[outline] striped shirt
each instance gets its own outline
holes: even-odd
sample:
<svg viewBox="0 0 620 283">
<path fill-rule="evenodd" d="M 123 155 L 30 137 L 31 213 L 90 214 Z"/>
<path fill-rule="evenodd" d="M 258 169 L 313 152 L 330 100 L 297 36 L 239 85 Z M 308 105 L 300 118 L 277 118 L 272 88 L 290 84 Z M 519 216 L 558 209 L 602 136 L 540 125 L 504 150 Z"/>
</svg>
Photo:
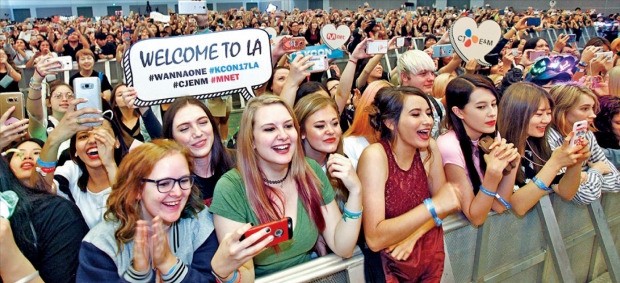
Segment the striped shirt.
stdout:
<svg viewBox="0 0 620 283">
<path fill-rule="evenodd" d="M 588 204 L 599 198 L 601 196 L 601 192 L 620 192 L 620 173 L 616 168 L 606 157 L 602 149 L 598 144 L 594 135 L 591 131 L 588 131 L 585 136 L 589 143 L 590 151 L 591 155 L 587 161 L 582 166 L 582 172 L 586 172 L 587 176 L 586 181 L 580 184 L 577 194 L 574 196 L 573 201 L 578 204 Z M 548 135 L 548 139 L 551 149 L 554 150 L 562 145 L 564 141 L 564 137 L 556 130 L 551 128 Z M 611 171 L 609 174 L 603 174 L 591 168 L 586 164 L 599 162 L 600 161 L 607 163 Z M 565 173 L 566 168 L 562 168 L 560 173 Z"/>
</svg>

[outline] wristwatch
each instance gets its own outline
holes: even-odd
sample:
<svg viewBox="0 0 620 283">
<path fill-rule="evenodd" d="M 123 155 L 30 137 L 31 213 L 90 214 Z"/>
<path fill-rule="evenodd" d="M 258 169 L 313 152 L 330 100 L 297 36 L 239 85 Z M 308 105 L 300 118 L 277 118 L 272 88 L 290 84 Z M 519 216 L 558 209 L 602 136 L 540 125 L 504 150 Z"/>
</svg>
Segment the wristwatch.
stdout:
<svg viewBox="0 0 620 283">
<path fill-rule="evenodd" d="M 587 63 L 583 61 L 579 61 L 578 66 L 579 66 L 584 68 L 588 66 L 588 63 Z"/>
</svg>

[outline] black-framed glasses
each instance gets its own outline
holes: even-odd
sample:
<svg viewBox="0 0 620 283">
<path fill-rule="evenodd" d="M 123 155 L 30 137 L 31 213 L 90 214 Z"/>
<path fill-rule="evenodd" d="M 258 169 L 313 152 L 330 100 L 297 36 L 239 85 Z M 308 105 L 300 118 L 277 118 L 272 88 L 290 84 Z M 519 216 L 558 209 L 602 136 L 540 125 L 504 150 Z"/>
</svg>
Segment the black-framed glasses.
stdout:
<svg viewBox="0 0 620 283">
<path fill-rule="evenodd" d="M 167 193 L 171 191 L 177 182 L 182 190 L 189 190 L 193 185 L 195 179 L 191 176 L 184 176 L 178 179 L 172 178 L 165 178 L 157 180 L 148 179 L 143 177 L 142 182 L 156 183 L 157 190 L 161 193 Z"/>
</svg>

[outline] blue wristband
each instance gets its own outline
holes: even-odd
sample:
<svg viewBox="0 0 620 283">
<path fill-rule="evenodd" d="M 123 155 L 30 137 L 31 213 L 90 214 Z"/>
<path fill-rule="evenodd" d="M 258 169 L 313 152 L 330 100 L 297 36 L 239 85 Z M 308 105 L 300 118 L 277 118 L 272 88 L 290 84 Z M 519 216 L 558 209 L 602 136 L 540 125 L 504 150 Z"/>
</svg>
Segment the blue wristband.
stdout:
<svg viewBox="0 0 620 283">
<path fill-rule="evenodd" d="M 512 206 L 502 197 L 497 193 L 496 192 L 492 192 L 488 190 L 481 185 L 479 187 L 479 191 L 485 194 L 486 195 L 496 198 L 500 203 L 505 206 L 508 210 L 512 208 Z"/>
<path fill-rule="evenodd" d="M 51 168 L 56 167 L 57 163 L 56 161 L 49 162 L 43 161 L 39 158 L 38 158 L 36 162 L 39 166 L 47 168 Z"/>
<path fill-rule="evenodd" d="M 423 202 L 426 207 L 430 213 L 437 227 L 441 226 L 442 224 L 442 219 L 438 217 L 433 203 L 431 198 L 428 198 L 423 201 Z"/>
<path fill-rule="evenodd" d="M 538 188 L 544 191 L 549 192 L 553 192 L 553 189 L 545 185 L 543 181 L 536 177 L 534 177 L 531 179 Z"/>
<path fill-rule="evenodd" d="M 345 205 L 343 208 L 343 209 L 342 217 L 343 221 L 347 222 L 347 219 L 359 219 L 362 215 L 363 208 L 361 212 L 352 212 L 347 209 Z"/>
</svg>

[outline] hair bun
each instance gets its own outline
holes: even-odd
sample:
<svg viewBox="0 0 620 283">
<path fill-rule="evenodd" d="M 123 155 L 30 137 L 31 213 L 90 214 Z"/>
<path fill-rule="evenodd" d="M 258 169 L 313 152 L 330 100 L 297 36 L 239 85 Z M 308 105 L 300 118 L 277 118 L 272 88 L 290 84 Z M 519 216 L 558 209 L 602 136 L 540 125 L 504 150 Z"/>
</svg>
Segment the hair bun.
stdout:
<svg viewBox="0 0 620 283">
<path fill-rule="evenodd" d="M 370 125 L 376 130 L 379 131 L 381 128 L 381 115 L 380 110 L 376 105 L 372 104 L 368 106 L 367 106 L 365 110 L 366 111 L 368 112 Z"/>
</svg>

